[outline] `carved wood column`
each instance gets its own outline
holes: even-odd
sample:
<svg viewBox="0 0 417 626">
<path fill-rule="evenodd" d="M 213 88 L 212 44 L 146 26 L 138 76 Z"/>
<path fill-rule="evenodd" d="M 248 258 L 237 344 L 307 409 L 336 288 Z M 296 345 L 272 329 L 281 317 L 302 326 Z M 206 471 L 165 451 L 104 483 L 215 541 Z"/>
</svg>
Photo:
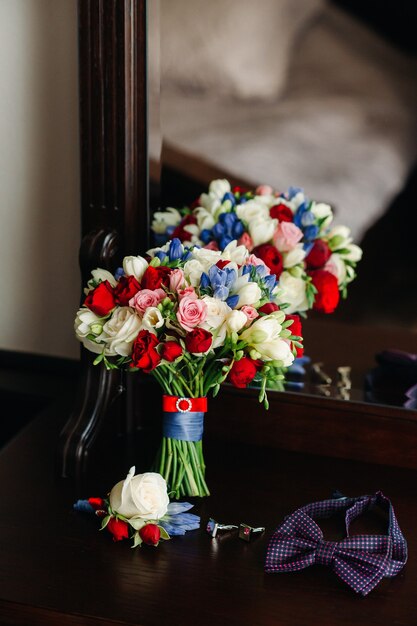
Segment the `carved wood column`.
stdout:
<svg viewBox="0 0 417 626">
<path fill-rule="evenodd" d="M 114 271 L 125 254 L 136 254 L 149 248 L 147 119 L 146 78 L 146 0 L 79 0 L 78 7 L 79 35 L 79 75 L 80 97 L 82 242 L 80 252 L 80 264 L 83 286 L 87 281 L 93 268 L 101 267 Z M 126 416 L 126 401 L 114 401 L 125 391 L 120 372 L 92 366 L 91 355 L 82 350 L 83 374 L 75 409 L 61 434 L 58 450 L 58 470 L 61 476 L 81 476 L 85 469 L 89 452 L 100 430 L 110 421 Z"/>
</svg>

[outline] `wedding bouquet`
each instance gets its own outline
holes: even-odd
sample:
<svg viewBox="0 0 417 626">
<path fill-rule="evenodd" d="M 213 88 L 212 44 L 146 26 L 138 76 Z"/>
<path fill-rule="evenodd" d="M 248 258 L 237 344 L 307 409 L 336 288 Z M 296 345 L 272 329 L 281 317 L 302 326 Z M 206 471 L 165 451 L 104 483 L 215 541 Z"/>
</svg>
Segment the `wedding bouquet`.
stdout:
<svg viewBox="0 0 417 626">
<path fill-rule="evenodd" d="M 284 193 L 275 192 L 270 186 L 264 185 L 253 191 L 231 186 L 227 180 L 215 180 L 210 184 L 208 193 L 203 193 L 191 207 L 180 210 L 172 208 L 155 213 L 152 226 L 157 240 L 176 237 L 187 245 L 200 245 L 212 250 L 224 250 L 232 240 L 236 240 L 263 261 L 279 281 L 280 292 L 277 298 L 277 304 L 288 303 L 287 313 L 302 313 L 312 308 L 325 313 L 331 313 L 338 307 L 340 296 L 346 297 L 348 284 L 355 278 L 355 268 L 362 255 L 361 249 L 353 243 L 348 227 L 332 225 L 333 215 L 331 207 L 327 204 L 308 199 L 302 189 L 291 187 Z"/>
<path fill-rule="evenodd" d="M 135 475 L 135 467 L 132 466 L 125 480 L 117 483 L 112 489 L 107 498 L 91 497 L 86 500 L 78 500 L 74 505 L 74 510 L 93 514 L 102 519 L 101 530 L 106 529 L 113 535 L 113 541 L 120 541 L 127 538 L 133 538 L 133 547 L 140 546 L 144 543 L 150 545 L 157 546 L 160 540 L 168 540 L 173 536 L 184 535 L 186 531 L 198 529 L 200 525 L 200 516 L 186 512 L 193 507 L 188 503 L 170 503 L 167 491 L 167 483 L 161 475 L 151 472 Z"/>
<path fill-rule="evenodd" d="M 225 380 L 238 387 L 245 387 L 255 379 L 260 383 L 259 400 L 267 406 L 266 385 L 270 378 L 276 379 L 276 368 L 288 367 L 302 350 L 299 317 L 286 314 L 284 305 L 278 306 L 277 299 L 281 300 L 276 277 L 263 261 L 232 240 L 222 252 L 196 247 L 187 248 L 176 238 L 163 246 L 149 251 L 147 258 L 130 256 L 124 258 L 122 267 L 114 275 L 102 269 L 95 269 L 86 289 L 85 302 L 76 315 L 75 326 L 76 336 L 88 350 L 98 354 L 94 364 L 103 363 L 108 369 L 121 368 L 151 374 L 163 388 L 163 437 L 155 469 L 167 480 L 174 497 L 208 495 L 202 446 L 203 418 L 207 408 L 207 395 L 211 392 L 216 395 Z"/>
</svg>

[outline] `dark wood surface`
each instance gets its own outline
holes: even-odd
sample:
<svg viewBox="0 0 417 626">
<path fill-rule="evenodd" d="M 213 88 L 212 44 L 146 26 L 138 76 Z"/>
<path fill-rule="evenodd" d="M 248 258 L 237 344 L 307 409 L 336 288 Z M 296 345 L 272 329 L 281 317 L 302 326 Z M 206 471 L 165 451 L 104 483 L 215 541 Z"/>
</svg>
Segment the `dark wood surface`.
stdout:
<svg viewBox="0 0 417 626">
<path fill-rule="evenodd" d="M 266 526 L 266 533 L 248 545 L 230 533 L 214 541 L 201 529 L 162 544 L 156 549 L 148 547 L 132 550 L 128 542 L 113 543 L 108 533 L 98 531 L 97 519 L 72 511 L 75 498 L 103 494 L 126 473 L 133 458 L 140 470 L 146 456 L 142 439 L 130 458 L 124 454 L 123 440 L 113 439 L 101 452 L 83 485 L 57 479 L 54 466 L 55 446 L 68 401 L 63 397 L 60 407 L 43 413 L 3 450 L 0 456 L 1 499 L 0 504 L 0 624 L 68 624 L 207 625 L 331 625 L 340 624 L 411 625 L 416 623 L 417 603 L 416 529 L 417 507 L 416 493 L 417 473 L 410 470 L 359 463 L 247 445 L 206 437 L 205 446 L 212 496 L 196 504 L 204 523 L 209 515 L 224 523 L 245 523 Z M 267 543 L 274 529 L 286 514 L 309 501 L 326 498 L 335 487 L 349 495 L 359 495 L 380 489 L 392 499 L 400 525 L 409 542 L 410 558 L 405 570 L 394 579 L 384 581 L 365 599 L 358 597 L 325 568 L 317 566 L 296 574 L 265 575 L 263 565 Z M 271 427 L 261 417 L 253 420 L 253 434 Z"/>
</svg>

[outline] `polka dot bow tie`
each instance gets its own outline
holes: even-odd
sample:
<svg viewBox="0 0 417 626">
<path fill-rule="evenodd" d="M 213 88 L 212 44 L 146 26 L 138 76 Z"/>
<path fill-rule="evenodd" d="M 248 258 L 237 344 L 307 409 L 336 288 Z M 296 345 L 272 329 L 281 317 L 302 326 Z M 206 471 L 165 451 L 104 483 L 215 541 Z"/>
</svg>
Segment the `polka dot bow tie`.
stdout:
<svg viewBox="0 0 417 626">
<path fill-rule="evenodd" d="M 407 561 L 407 543 L 398 525 L 391 502 L 380 491 L 373 495 L 355 498 L 339 497 L 306 505 L 287 517 L 274 533 L 269 543 L 266 560 L 265 571 L 269 573 L 292 572 L 304 569 L 314 564 L 329 565 L 338 576 L 356 592 L 365 596 L 385 577 L 392 577 L 399 573 Z M 349 528 L 352 521 L 366 511 L 379 505 L 388 515 L 388 535 L 349 535 Z M 337 542 L 325 541 L 321 530 L 313 519 L 327 518 L 341 510 L 345 510 L 346 538 Z"/>
</svg>

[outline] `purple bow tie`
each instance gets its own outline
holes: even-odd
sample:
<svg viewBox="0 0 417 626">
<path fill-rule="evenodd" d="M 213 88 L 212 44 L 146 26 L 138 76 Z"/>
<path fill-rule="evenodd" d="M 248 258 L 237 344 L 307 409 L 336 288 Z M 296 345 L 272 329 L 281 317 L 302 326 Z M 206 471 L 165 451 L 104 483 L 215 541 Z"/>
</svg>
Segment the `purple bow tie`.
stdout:
<svg viewBox="0 0 417 626">
<path fill-rule="evenodd" d="M 354 498 L 343 498 L 321 501 L 306 505 L 287 517 L 274 533 L 269 543 L 266 560 L 265 571 L 269 573 L 298 571 L 314 564 L 326 565 L 332 567 L 336 574 L 356 592 L 365 596 L 379 583 L 382 578 L 395 576 L 403 567 L 407 559 L 407 543 L 399 527 L 390 501 L 380 491 L 373 495 Z M 374 505 L 381 505 L 388 513 L 389 524 L 387 535 L 359 535 L 349 536 L 350 522 Z M 337 542 L 325 541 L 321 530 L 313 518 L 326 518 L 345 508 L 346 538 Z"/>
</svg>

